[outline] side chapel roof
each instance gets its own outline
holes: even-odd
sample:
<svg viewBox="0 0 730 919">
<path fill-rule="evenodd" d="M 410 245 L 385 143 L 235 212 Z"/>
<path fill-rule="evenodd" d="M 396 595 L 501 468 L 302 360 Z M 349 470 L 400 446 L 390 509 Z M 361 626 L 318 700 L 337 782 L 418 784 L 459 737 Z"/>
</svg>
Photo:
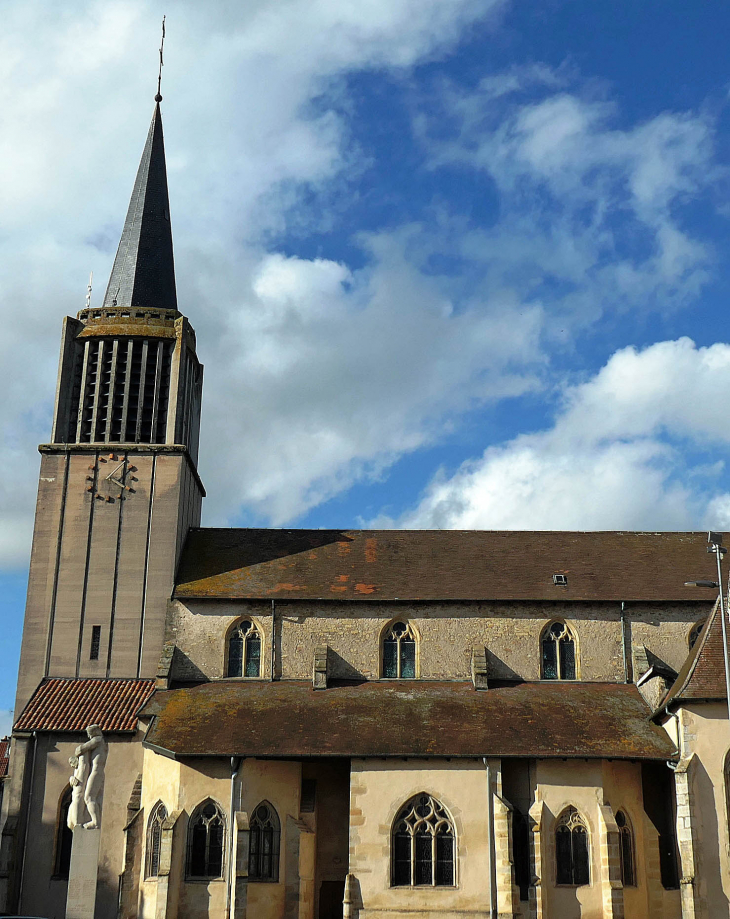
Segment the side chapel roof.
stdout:
<svg viewBox="0 0 730 919">
<path fill-rule="evenodd" d="M 524 683 L 478 691 L 466 682 L 403 681 L 396 683 L 373 681 L 314 690 L 310 682 L 288 681 L 218 681 L 189 688 L 157 692 L 141 714 L 155 717 L 143 743 L 151 749 L 174 757 L 240 755 L 264 757 L 356 756 L 469 757 L 496 756 L 564 757 L 667 760 L 675 751 L 665 731 L 650 721 L 650 711 L 635 686 L 624 684 L 556 682 Z"/>
<path fill-rule="evenodd" d="M 675 681 L 661 705 L 660 709 L 677 702 L 695 700 L 721 700 L 727 697 L 725 677 L 721 614 L 718 599 L 696 642 L 684 663 Z"/>
<path fill-rule="evenodd" d="M 683 586 L 686 580 L 715 578 L 714 559 L 706 553 L 706 533 L 693 532 L 591 532 L 529 531 L 231 529 L 203 528 L 190 530 L 178 570 L 175 594 L 178 598 L 249 598 L 383 600 L 504 600 L 708 602 L 707 591 Z M 567 587 L 554 584 L 553 574 L 567 575 Z"/>
<path fill-rule="evenodd" d="M 105 732 L 134 732 L 137 727 L 137 718 L 141 708 L 149 699 L 154 691 L 155 681 L 150 679 L 74 679 L 50 678 L 42 681 L 14 725 L 14 731 L 27 731 L 82 732 L 91 724 L 96 724 Z"/>
</svg>

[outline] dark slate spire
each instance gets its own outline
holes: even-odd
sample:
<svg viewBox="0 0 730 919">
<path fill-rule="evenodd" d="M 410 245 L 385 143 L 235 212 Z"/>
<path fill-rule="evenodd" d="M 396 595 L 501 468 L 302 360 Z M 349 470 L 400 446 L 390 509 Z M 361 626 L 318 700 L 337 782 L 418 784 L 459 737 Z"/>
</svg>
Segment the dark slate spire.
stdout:
<svg viewBox="0 0 730 919">
<path fill-rule="evenodd" d="M 103 308 L 177 309 L 172 239 L 162 124 L 158 93 L 154 113 L 132 193 L 130 204 L 103 304 Z"/>
</svg>

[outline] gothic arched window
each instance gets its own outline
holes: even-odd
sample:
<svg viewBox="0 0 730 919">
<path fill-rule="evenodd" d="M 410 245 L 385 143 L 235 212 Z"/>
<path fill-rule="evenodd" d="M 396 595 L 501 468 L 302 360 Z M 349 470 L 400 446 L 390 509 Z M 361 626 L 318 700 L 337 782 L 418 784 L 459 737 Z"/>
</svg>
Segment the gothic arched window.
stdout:
<svg viewBox="0 0 730 919">
<path fill-rule="evenodd" d="M 635 867 L 633 834 L 630 822 L 624 811 L 619 810 L 616 815 L 616 822 L 619 829 L 620 841 L 620 857 L 621 879 L 624 886 L 636 886 L 636 876 Z"/>
<path fill-rule="evenodd" d="M 397 814 L 392 831 L 392 861 L 391 878 L 392 886 L 453 886 L 455 882 L 455 842 L 453 825 L 443 806 L 430 795 L 423 793 L 412 797 Z"/>
<path fill-rule="evenodd" d="M 542 679 L 555 680 L 576 680 L 576 651 L 575 640 L 572 633 L 564 622 L 556 621 L 549 624 L 543 631 L 541 639 Z"/>
<path fill-rule="evenodd" d="M 695 624 L 691 629 L 688 636 L 688 642 L 689 650 L 692 650 L 699 638 L 706 621 L 703 619 Z"/>
<path fill-rule="evenodd" d="M 556 868 L 556 881 L 558 885 L 581 886 L 589 884 L 589 850 L 587 829 L 583 820 L 575 808 L 571 806 L 565 809 L 558 819 L 555 834 Z"/>
<path fill-rule="evenodd" d="M 250 821 L 249 864 L 249 879 L 261 881 L 278 881 L 279 869 L 280 834 L 280 822 L 275 809 L 265 800 L 257 806 Z"/>
<path fill-rule="evenodd" d="M 72 798 L 72 790 L 70 786 L 63 791 L 59 802 L 56 833 L 55 862 L 54 877 L 68 879 L 70 870 L 71 851 L 73 839 L 72 831 L 68 826 L 68 814 Z"/>
<path fill-rule="evenodd" d="M 261 666 L 261 635 L 255 624 L 251 620 L 247 619 L 240 622 L 231 632 L 228 639 L 228 654 L 227 677 L 259 677 Z"/>
<path fill-rule="evenodd" d="M 163 824 L 168 815 L 163 803 L 159 802 L 152 811 L 149 819 L 147 832 L 146 871 L 145 875 L 147 878 L 158 877 L 160 866 Z"/>
<path fill-rule="evenodd" d="M 387 629 L 383 641 L 382 674 L 383 678 L 416 679 L 416 640 L 415 633 L 411 625 L 405 622 L 398 621 L 394 623 Z"/>
<path fill-rule="evenodd" d="M 213 801 L 209 799 L 197 807 L 190 819 L 188 828 L 187 877 L 197 879 L 211 879 L 223 877 L 223 860 L 225 829 L 225 823 L 222 809 Z"/>
</svg>

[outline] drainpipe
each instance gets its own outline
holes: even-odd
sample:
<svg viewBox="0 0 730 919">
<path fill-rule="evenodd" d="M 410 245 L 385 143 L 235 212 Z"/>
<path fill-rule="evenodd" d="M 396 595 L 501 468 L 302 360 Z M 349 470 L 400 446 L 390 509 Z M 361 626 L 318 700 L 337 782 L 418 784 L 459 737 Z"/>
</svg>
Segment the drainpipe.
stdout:
<svg viewBox="0 0 730 919">
<path fill-rule="evenodd" d="M 233 864 L 234 842 L 234 833 L 236 832 L 235 813 L 235 784 L 242 764 L 243 758 L 241 757 L 231 756 L 231 785 L 230 798 L 229 821 L 230 830 L 229 834 L 228 853 L 228 877 L 227 892 L 226 913 L 227 919 L 232 919 L 233 891 L 236 876 L 235 865 Z"/>
<path fill-rule="evenodd" d="M 627 647 L 627 640 L 625 614 L 625 602 L 621 601 L 620 613 L 621 633 L 623 663 L 625 683 L 631 682 L 629 671 L 629 659 Z"/>
<path fill-rule="evenodd" d="M 492 769 L 487 757 L 482 757 L 486 771 L 488 798 L 487 803 L 487 815 L 489 835 L 489 859 L 490 863 L 489 870 L 490 896 L 490 919 L 498 919 L 497 888 L 496 849 L 494 804 L 492 782 Z"/>
<path fill-rule="evenodd" d="M 276 651 L 275 646 L 276 639 L 275 626 L 275 612 L 276 610 L 274 598 L 271 601 L 271 616 L 272 620 L 271 631 L 271 652 L 270 656 L 271 660 L 271 681 L 273 682 L 275 679 Z"/>
<path fill-rule="evenodd" d="M 21 914 L 26 857 L 26 853 L 29 827 L 32 814 L 32 807 L 37 746 L 37 732 L 33 731 L 31 736 L 33 741 L 30 781 L 28 799 L 26 821 L 21 859 L 21 863 L 19 875 L 19 884 L 17 912 Z"/>
</svg>

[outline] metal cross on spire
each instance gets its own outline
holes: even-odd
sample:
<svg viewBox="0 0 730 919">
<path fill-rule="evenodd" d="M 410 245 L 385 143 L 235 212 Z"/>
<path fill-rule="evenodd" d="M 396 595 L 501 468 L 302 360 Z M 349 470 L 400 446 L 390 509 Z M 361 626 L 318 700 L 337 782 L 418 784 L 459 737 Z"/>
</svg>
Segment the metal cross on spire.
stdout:
<svg viewBox="0 0 730 919">
<path fill-rule="evenodd" d="M 158 80 L 157 93 L 154 100 L 159 103 L 162 99 L 161 92 L 161 79 L 163 63 L 163 53 L 165 34 L 165 20 L 166 18 L 163 14 L 162 25 L 162 33 L 161 44 L 159 50 L 159 61 Z"/>
</svg>

